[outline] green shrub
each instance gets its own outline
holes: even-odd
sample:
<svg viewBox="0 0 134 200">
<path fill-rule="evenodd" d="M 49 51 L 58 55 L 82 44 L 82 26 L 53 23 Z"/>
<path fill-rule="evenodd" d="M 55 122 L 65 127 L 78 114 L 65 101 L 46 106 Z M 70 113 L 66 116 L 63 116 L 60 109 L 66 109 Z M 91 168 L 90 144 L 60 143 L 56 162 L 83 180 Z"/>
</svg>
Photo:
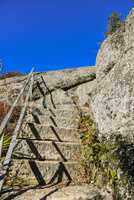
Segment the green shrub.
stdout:
<svg viewBox="0 0 134 200">
<path fill-rule="evenodd" d="M 115 12 L 114 11 L 108 19 L 108 31 L 106 32 L 106 36 L 110 35 L 116 32 L 121 26 L 122 25 L 122 21 L 118 13 Z"/>
<path fill-rule="evenodd" d="M 92 73 L 91 75 L 90 73 L 90 77 L 93 79 L 97 78 L 96 77 L 96 73 Z"/>
<path fill-rule="evenodd" d="M 107 186 L 113 189 L 114 193 L 118 194 L 118 190 L 120 186 L 124 186 L 128 182 L 127 175 L 125 175 L 121 176 L 122 172 L 119 160 L 117 153 L 118 146 L 117 144 L 113 144 L 109 142 L 104 141 L 100 141 L 98 138 L 96 127 L 94 122 L 91 118 L 90 116 L 83 116 L 81 119 L 80 124 L 80 128 L 82 133 L 81 137 L 83 146 L 82 161 L 82 166 L 84 166 L 87 177 L 87 182 L 98 186 L 99 187 Z"/>
<path fill-rule="evenodd" d="M 2 151 L 4 152 L 7 151 L 10 144 L 11 139 L 11 135 L 9 134 L 5 134 L 4 138 L 3 143 Z"/>
</svg>

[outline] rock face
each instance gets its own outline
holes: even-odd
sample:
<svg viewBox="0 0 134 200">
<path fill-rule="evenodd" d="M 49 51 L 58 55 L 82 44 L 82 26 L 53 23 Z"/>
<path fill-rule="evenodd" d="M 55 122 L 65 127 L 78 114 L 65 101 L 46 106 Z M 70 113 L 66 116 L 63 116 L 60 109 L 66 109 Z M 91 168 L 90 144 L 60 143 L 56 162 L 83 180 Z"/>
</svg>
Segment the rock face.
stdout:
<svg viewBox="0 0 134 200">
<path fill-rule="evenodd" d="M 21 89 L 27 78 L 27 76 L 19 76 L 21 77 L 16 77 L 4 79 L 5 80 L 0 80 L 0 101 L 5 101 L 11 104 L 12 103 L 12 99 L 17 98 L 15 97 L 19 94 L 18 93 Z"/>
<path fill-rule="evenodd" d="M 66 187 L 59 190 L 55 188 L 54 189 L 46 190 L 48 189 L 36 190 L 31 190 L 22 195 L 15 198 L 15 200 L 26 200 L 24 199 L 31 200 L 39 200 L 37 199 L 44 200 L 44 199 L 51 200 L 112 200 L 112 196 L 111 194 L 106 192 L 101 192 L 103 191 L 99 190 L 98 189 L 91 186 L 89 187 L 88 185 L 85 185 L 81 186 L 76 186 Z"/>
<path fill-rule="evenodd" d="M 60 200 L 58 199 L 65 200 L 69 200 L 67 199 L 72 200 L 112 200 L 112 195 L 107 193 L 103 193 L 100 189 L 100 192 L 98 189 L 94 187 L 90 187 L 87 185 L 83 186 L 76 186 L 65 188 L 64 188 L 61 190 L 53 194 L 52 196 L 48 197 L 48 200 Z"/>
<path fill-rule="evenodd" d="M 119 134 L 126 138 L 132 142 L 134 137 L 134 127 L 133 123 L 134 115 L 134 58 L 134 9 L 132 9 L 125 23 L 123 28 L 115 33 L 111 36 L 106 39 L 102 45 L 97 57 L 97 84 L 96 89 L 92 92 L 91 96 L 91 100 L 92 110 L 94 114 L 95 119 L 97 123 L 100 134 L 100 136 L 112 137 Z"/>
<path fill-rule="evenodd" d="M 87 83 L 88 84 L 94 80 L 96 75 L 96 71 L 95 67 L 91 66 L 87 66 L 89 67 L 85 67 L 74 69 L 72 69 L 60 71 L 55 71 L 44 73 L 35 73 L 35 82 L 36 82 L 34 90 L 34 99 L 38 99 L 42 98 L 42 95 L 45 95 L 53 91 L 60 90 L 67 91 L 71 91 L 71 89 L 75 91 L 79 86 L 84 84 Z M 11 104 L 16 97 L 20 91 L 26 80 L 27 76 L 20 76 L 22 77 L 17 77 L 9 78 L 5 80 L 0 80 L 0 101 L 5 101 Z M 86 92 L 84 88 L 83 90 L 83 94 L 87 93 L 87 90 Z M 77 93 L 80 99 L 81 93 Z M 43 91 L 40 89 L 43 88 Z"/>
<path fill-rule="evenodd" d="M 36 76 L 37 84 L 38 88 L 38 90 L 36 86 L 34 93 L 35 99 L 38 98 L 42 97 L 41 90 L 40 92 L 40 87 L 44 89 L 43 90 L 44 95 L 56 90 L 59 89 L 66 91 L 77 88 L 80 85 L 91 81 L 95 79 L 96 69 L 93 67 L 82 67 L 84 68 L 79 68 L 75 69 L 60 71 L 55 71 L 46 73 L 42 73 Z"/>
<path fill-rule="evenodd" d="M 119 64 L 126 54 L 126 63 L 128 58 L 129 60 L 128 54 L 130 57 L 131 52 L 132 52 L 134 40 L 133 36 L 134 28 L 133 18 L 134 14 L 134 9 L 132 9 L 126 20 L 122 25 L 121 28 L 111 35 L 106 38 L 104 42 L 103 42 L 99 51 L 96 59 L 97 75 L 96 74 L 98 82 L 102 81 L 102 80 L 110 71 L 117 63 Z"/>
</svg>

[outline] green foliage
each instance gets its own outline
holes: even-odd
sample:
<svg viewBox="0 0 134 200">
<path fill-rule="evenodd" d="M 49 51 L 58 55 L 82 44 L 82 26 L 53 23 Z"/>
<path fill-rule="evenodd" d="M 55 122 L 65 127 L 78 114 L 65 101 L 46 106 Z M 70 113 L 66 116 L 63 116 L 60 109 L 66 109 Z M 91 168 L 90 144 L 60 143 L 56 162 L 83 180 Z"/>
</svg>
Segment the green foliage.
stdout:
<svg viewBox="0 0 134 200">
<path fill-rule="evenodd" d="M 84 166 L 86 174 L 88 175 L 87 180 L 88 183 L 91 183 L 96 185 L 100 187 L 107 186 L 111 187 L 117 194 L 118 187 L 122 186 L 127 183 L 127 177 L 125 174 L 122 178 L 120 175 L 122 172 L 120 165 L 119 159 L 117 155 L 117 153 L 118 145 L 103 141 L 99 141 L 95 124 L 93 121 L 90 116 L 83 116 L 81 119 L 80 123 L 80 127 L 82 134 L 82 138 L 81 136 L 83 147 L 83 159 L 84 157 L 82 164 Z"/>
<path fill-rule="evenodd" d="M 17 173 L 13 178 L 10 174 L 9 172 L 8 175 L 6 178 L 5 182 L 5 186 L 10 187 L 15 187 L 15 186 L 19 188 L 22 188 L 30 185 L 34 185 L 37 184 L 37 181 L 33 179 L 29 179 L 31 180 L 25 178 L 19 177 L 18 178 Z"/>
<path fill-rule="evenodd" d="M 10 144 L 11 138 L 11 134 L 7 133 L 4 135 L 4 136 L 2 150 L 2 156 L 5 156 L 6 153 Z"/>
<path fill-rule="evenodd" d="M 85 78 L 83 77 L 88 78 L 90 77 L 91 79 L 95 79 L 96 77 L 96 73 L 92 73 L 88 75 L 87 74 L 83 74 L 82 77 Z"/>
<path fill-rule="evenodd" d="M 90 77 L 93 79 L 97 78 L 96 77 L 96 73 L 92 73 L 91 75 L 90 73 Z"/>
<path fill-rule="evenodd" d="M 122 23 L 122 22 L 118 13 L 115 12 L 114 11 L 108 19 L 108 30 L 106 34 L 107 35 L 105 36 L 110 35 L 114 33 L 121 27 Z"/>
</svg>

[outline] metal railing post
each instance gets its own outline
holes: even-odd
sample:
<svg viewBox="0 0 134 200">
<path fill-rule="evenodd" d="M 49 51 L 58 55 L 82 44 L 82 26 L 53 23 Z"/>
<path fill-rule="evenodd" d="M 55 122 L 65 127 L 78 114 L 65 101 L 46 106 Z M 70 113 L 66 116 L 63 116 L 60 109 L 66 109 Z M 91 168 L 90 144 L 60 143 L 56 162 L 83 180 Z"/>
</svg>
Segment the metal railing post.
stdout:
<svg viewBox="0 0 134 200">
<path fill-rule="evenodd" d="M 33 85 L 33 70 L 35 69 L 32 69 L 30 73 L 27 81 L 25 85 L 21 91 L 15 102 L 12 107 L 9 111 L 7 115 L 4 119 L 0 128 L 2 127 L 2 130 L 0 130 L 1 137 L 0 144 L 0 152 L 2 152 L 2 146 L 4 135 L 4 133 L 2 132 L 9 121 L 13 111 L 14 106 L 15 107 L 21 96 L 25 90 L 28 84 L 30 83 L 30 85 L 26 97 L 23 108 L 22 109 L 16 126 L 14 131 L 12 137 L 7 153 L 0 172 L 0 192 L 1 192 L 4 182 L 6 174 L 10 164 L 12 156 L 13 151 L 17 143 L 17 137 L 21 127 L 25 114 L 27 108 L 28 102 L 31 97 Z"/>
<path fill-rule="evenodd" d="M 4 135 L 3 137 L 4 132 L 3 132 L 6 126 L 10 119 L 14 109 L 16 106 L 21 97 L 31 78 L 31 76 L 34 70 L 34 68 L 32 68 L 32 69 L 24 86 L 20 92 L 18 96 L 14 102 L 12 106 L 7 114 L 4 118 L 0 126 L 0 159 L 1 157 L 2 151 L 2 147 L 3 141 Z"/>
</svg>

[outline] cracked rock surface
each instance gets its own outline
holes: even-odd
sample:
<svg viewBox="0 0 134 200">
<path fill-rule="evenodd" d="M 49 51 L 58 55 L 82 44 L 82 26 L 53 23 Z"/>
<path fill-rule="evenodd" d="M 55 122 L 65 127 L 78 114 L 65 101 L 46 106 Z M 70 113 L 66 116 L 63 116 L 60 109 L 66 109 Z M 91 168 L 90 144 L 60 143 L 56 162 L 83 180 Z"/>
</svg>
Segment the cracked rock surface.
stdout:
<svg viewBox="0 0 134 200">
<path fill-rule="evenodd" d="M 59 190 L 56 188 L 54 188 L 50 190 L 46 189 L 39 190 L 31 190 L 27 192 L 19 197 L 18 195 L 14 200 L 26 200 L 24 199 L 31 200 L 112 200 L 112 194 L 106 192 L 100 191 L 96 188 L 86 185 L 81 185 L 83 186 L 71 186 L 63 188 Z"/>
</svg>

